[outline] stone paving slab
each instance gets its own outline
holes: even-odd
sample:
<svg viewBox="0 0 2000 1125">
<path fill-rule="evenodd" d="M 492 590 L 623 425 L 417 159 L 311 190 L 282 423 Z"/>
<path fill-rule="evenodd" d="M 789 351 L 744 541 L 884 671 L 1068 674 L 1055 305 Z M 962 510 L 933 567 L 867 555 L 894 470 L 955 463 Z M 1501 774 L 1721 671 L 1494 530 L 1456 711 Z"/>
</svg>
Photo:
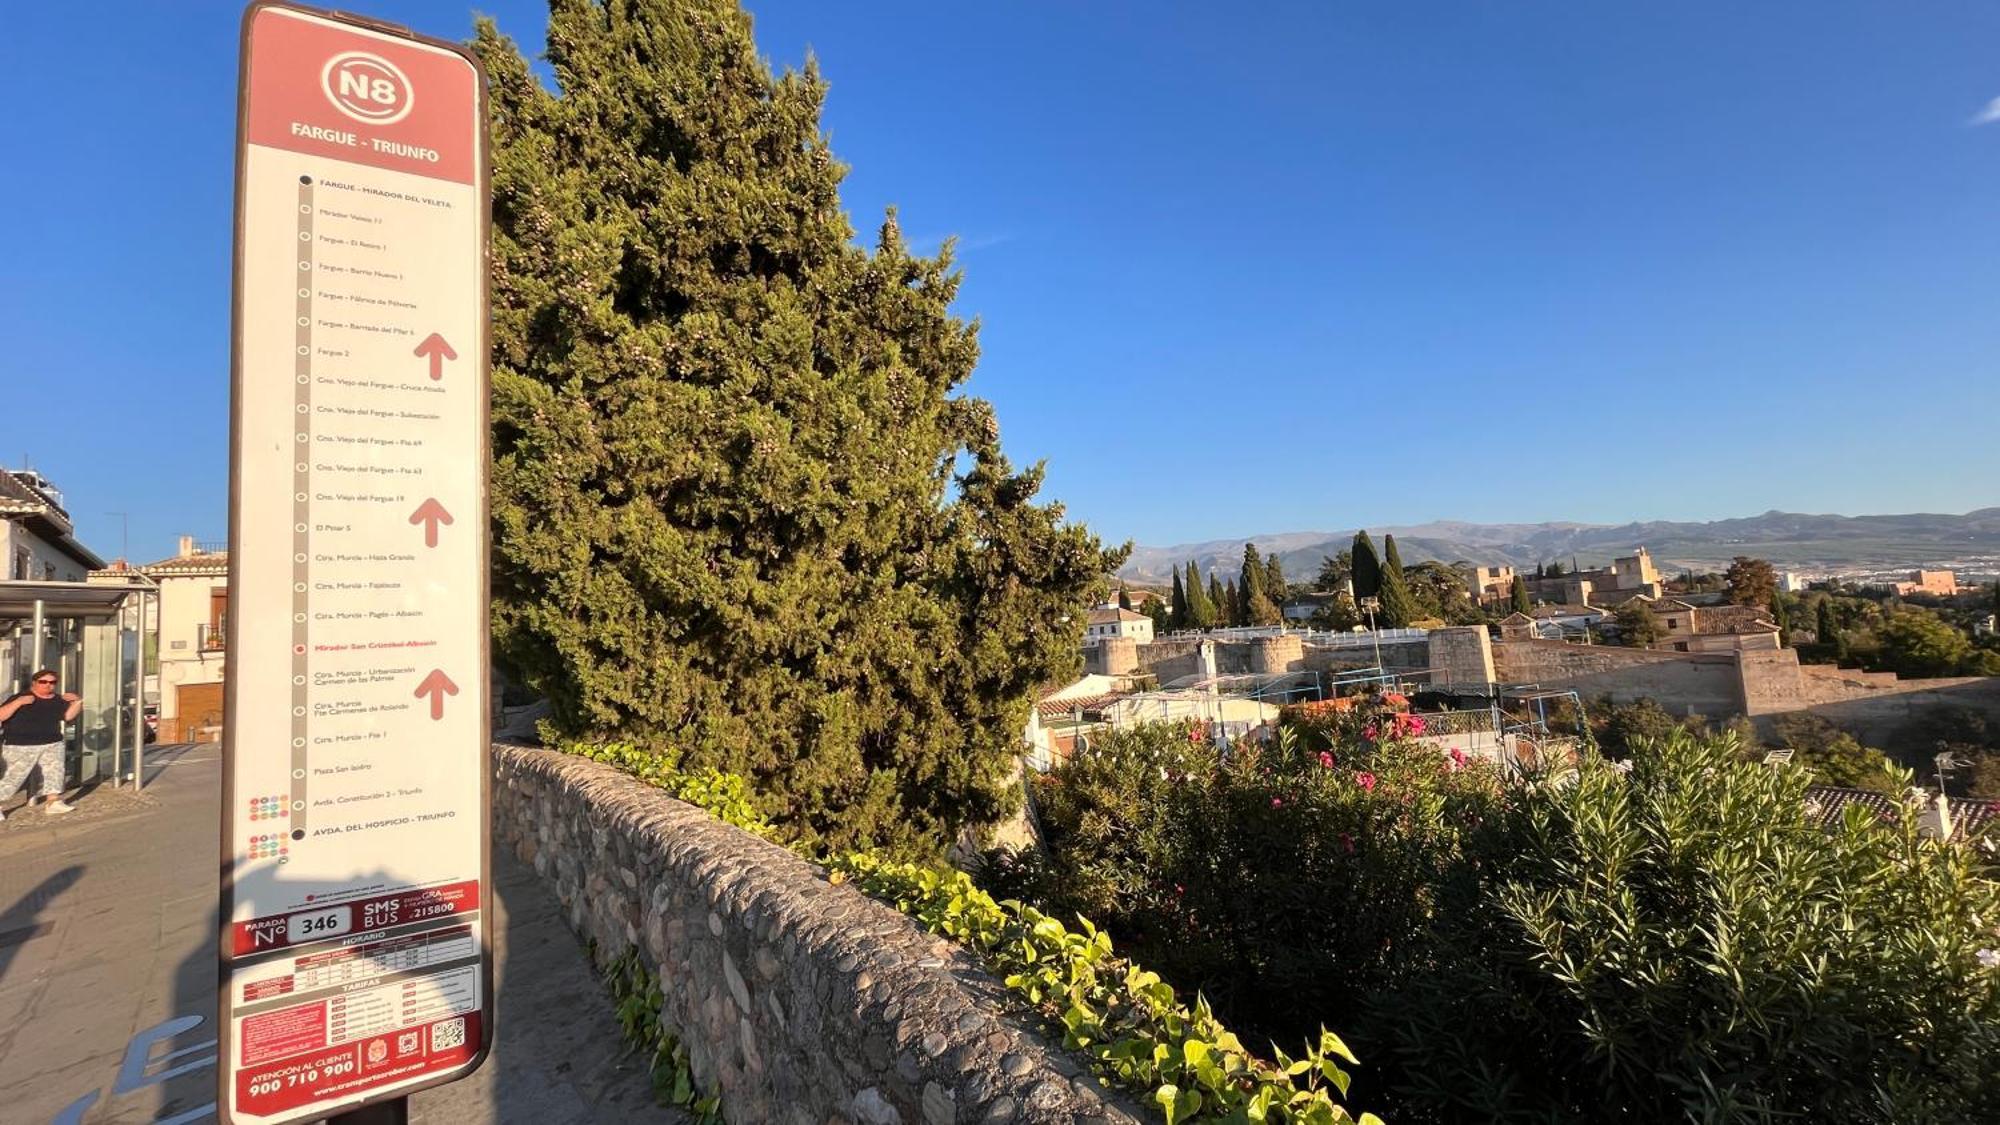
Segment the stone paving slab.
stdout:
<svg viewBox="0 0 2000 1125">
<path fill-rule="evenodd" d="M 0 1120 L 31 1125 L 42 1122 L 177 1125 L 214 1120 L 215 917 L 219 843 L 219 752 L 215 746 L 149 747 L 149 787 L 142 795 L 104 785 L 72 798 L 78 812 L 50 818 L 10 797 L 0 831 Z M 495 855 L 495 935 L 499 987 L 495 1051 L 474 1076 L 412 1098 L 411 1120 L 454 1125 L 523 1121 L 544 1125 L 684 1121 L 680 1114 L 654 1106 L 643 1066 L 619 1040 L 609 1000 L 542 883 L 509 855 Z"/>
</svg>

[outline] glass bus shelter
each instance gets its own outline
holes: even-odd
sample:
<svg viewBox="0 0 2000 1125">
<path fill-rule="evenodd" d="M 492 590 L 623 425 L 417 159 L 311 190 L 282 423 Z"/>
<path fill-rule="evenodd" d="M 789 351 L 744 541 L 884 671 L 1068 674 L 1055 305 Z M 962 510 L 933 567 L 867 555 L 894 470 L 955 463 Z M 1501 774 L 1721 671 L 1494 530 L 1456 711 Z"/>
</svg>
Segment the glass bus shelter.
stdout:
<svg viewBox="0 0 2000 1125">
<path fill-rule="evenodd" d="M 84 706 L 68 733 L 67 772 L 73 785 L 104 781 L 144 788 L 144 719 L 146 662 L 158 651 L 158 586 L 140 575 L 126 574 L 105 582 L 0 581 L 0 691 L 2 699 L 27 689 L 34 671 L 46 667 L 58 672 L 58 691 L 79 693 Z"/>
</svg>

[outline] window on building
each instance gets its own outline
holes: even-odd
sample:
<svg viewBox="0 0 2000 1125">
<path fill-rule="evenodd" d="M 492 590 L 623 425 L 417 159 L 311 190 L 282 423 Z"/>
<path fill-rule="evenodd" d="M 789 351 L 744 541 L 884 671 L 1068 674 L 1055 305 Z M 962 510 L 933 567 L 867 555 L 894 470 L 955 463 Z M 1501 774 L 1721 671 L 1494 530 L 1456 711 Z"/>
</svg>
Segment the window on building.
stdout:
<svg viewBox="0 0 2000 1125">
<path fill-rule="evenodd" d="M 11 578 L 18 580 L 28 580 L 31 576 L 31 565 L 29 552 L 24 547 L 16 550 Z"/>
</svg>

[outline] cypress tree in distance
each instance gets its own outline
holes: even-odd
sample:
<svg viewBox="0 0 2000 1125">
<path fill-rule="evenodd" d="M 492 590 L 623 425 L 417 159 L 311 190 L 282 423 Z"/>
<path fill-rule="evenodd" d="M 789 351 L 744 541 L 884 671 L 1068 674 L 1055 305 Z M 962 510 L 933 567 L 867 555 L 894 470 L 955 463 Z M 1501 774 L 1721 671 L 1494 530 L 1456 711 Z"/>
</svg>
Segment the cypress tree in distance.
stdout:
<svg viewBox="0 0 2000 1125">
<path fill-rule="evenodd" d="M 1172 574 L 1171 601 L 1168 620 L 1171 628 L 1177 630 L 1188 628 L 1188 613 L 1185 589 L 1182 582 L 1180 569 L 1175 567 Z"/>
<path fill-rule="evenodd" d="M 1225 582 L 1224 591 L 1225 603 L 1228 607 L 1227 618 L 1228 624 L 1233 627 L 1239 627 L 1245 624 L 1243 600 L 1236 582 L 1233 578 Z"/>
<path fill-rule="evenodd" d="M 1393 535 L 1385 535 L 1381 569 L 1378 620 L 1382 626 L 1390 628 L 1406 628 L 1419 616 L 1416 604 L 1406 585 L 1402 567 Z"/>
<path fill-rule="evenodd" d="M 1085 614 L 1123 557 L 1035 498 L 1043 474 L 1007 463 L 991 406 L 959 393 L 978 360 L 977 331 L 949 311 L 960 281 L 949 252 L 913 257 L 890 215 L 872 251 L 856 245 L 838 195 L 842 171 L 819 128 L 825 85 L 814 66 L 775 78 L 758 56 L 748 15 L 733 0 L 555 3 L 545 53 L 558 93 L 545 86 L 513 43 L 481 20 L 474 45 L 490 79 L 492 170 L 492 620 L 495 657 L 551 702 L 550 738 L 625 739 L 752 778 L 763 807 L 809 843 L 938 850 L 964 826 L 994 821 L 1018 801 L 1017 740 L 1038 686 L 1076 671 Z"/>
<path fill-rule="evenodd" d="M 1195 563 L 1191 560 L 1186 566 L 1186 577 L 1185 584 L 1189 607 L 1186 628 L 1206 630 L 1215 626 L 1217 618 L 1217 608 L 1215 602 L 1204 589 Z"/>
<path fill-rule="evenodd" d="M 1214 620 L 1217 626 L 1225 627 L 1234 624 L 1233 613 L 1229 598 L 1218 576 L 1212 572 L 1208 578 L 1208 596 L 1214 607 Z"/>
<path fill-rule="evenodd" d="M 1380 596 L 1382 568 L 1372 541 L 1364 529 L 1356 533 L 1352 544 L 1351 577 L 1356 599 Z"/>
<path fill-rule="evenodd" d="M 1275 553 L 1265 555 L 1266 575 L 1264 593 L 1276 605 L 1281 606 L 1289 596 L 1289 586 L 1279 559 Z"/>
<path fill-rule="evenodd" d="M 1239 596 L 1241 623 L 1245 625 L 1267 625 L 1276 623 L 1279 611 L 1266 590 L 1267 566 L 1254 544 L 1246 543 L 1237 587 Z"/>
<path fill-rule="evenodd" d="M 1510 592 L 1511 610 L 1525 614 L 1530 613 L 1532 608 L 1525 580 L 1520 575 L 1516 575 L 1512 581 Z"/>
</svg>

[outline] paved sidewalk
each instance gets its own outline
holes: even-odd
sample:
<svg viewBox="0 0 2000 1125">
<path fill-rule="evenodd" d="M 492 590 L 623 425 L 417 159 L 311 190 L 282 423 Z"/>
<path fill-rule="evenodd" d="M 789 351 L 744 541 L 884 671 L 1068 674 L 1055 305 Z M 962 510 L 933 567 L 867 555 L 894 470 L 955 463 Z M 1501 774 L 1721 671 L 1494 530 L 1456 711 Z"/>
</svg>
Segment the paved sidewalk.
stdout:
<svg viewBox="0 0 2000 1125">
<path fill-rule="evenodd" d="M 0 828 L 0 1118 L 11 1123 L 185 1123 L 213 1121 L 216 976 L 214 950 L 219 838 L 219 755 L 214 745 L 148 748 L 149 785 L 143 795 L 102 787 L 74 799 L 79 811 L 59 819 L 11 808 Z M 492 1056 L 473 1077 L 413 1098 L 412 1121 L 460 1124 L 524 1121 L 545 1125 L 683 1120 L 653 1105 L 643 1067 L 620 1043 L 608 1000 L 549 895 L 532 873 L 507 855 L 495 855 L 495 934 L 499 988 L 496 1042 Z"/>
</svg>

